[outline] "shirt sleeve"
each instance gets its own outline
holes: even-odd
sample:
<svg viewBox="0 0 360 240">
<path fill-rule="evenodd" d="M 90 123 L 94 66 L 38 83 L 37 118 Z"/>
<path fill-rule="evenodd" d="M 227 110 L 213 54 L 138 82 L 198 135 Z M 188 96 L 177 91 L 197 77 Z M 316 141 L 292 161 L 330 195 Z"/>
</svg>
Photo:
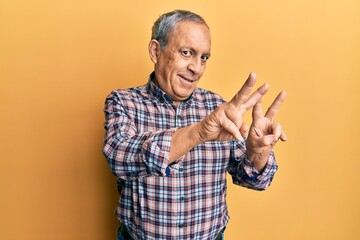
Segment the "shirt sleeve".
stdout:
<svg viewBox="0 0 360 240">
<path fill-rule="evenodd" d="M 247 159 L 245 141 L 239 142 L 234 140 L 231 144 L 231 155 L 229 164 L 228 171 L 232 177 L 234 184 L 256 190 L 264 190 L 269 187 L 278 168 L 275 158 L 274 154 L 272 151 L 269 156 L 265 167 L 261 173 L 256 170 L 251 162 Z"/>
<path fill-rule="evenodd" d="M 134 180 L 140 177 L 151 176 L 166 176 L 179 169 L 181 163 L 181 159 L 170 165 L 169 164 L 170 147 L 173 133 L 178 129 L 174 128 L 155 132 L 147 132 L 139 133 L 136 128 L 132 117 L 128 115 L 121 102 L 113 93 L 106 99 L 105 106 L 105 122 L 104 127 L 106 131 L 104 140 L 103 153 L 106 158 L 112 173 L 122 180 Z"/>
</svg>

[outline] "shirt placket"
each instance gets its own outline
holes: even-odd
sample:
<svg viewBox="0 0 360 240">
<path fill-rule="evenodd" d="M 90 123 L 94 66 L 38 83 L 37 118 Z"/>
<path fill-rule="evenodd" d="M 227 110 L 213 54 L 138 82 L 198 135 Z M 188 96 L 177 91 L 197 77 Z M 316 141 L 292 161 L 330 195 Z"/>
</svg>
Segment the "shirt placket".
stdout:
<svg viewBox="0 0 360 240">
<path fill-rule="evenodd" d="M 184 232 L 186 225 L 186 218 L 185 213 L 186 209 L 185 206 L 186 202 L 185 195 L 186 197 L 185 190 L 185 183 L 183 175 L 184 169 L 183 167 L 180 167 L 178 173 L 178 190 L 177 195 L 178 209 L 177 220 L 178 232 L 178 236 L 184 236 Z M 182 117 L 183 103 L 181 103 L 176 107 L 175 112 L 175 123 L 176 127 L 183 127 Z"/>
</svg>

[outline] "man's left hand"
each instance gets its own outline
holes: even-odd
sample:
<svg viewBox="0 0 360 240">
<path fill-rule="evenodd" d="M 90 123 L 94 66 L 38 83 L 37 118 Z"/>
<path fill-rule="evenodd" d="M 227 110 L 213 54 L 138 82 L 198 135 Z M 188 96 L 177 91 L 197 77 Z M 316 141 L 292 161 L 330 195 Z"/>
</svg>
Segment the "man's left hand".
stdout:
<svg viewBox="0 0 360 240">
<path fill-rule="evenodd" d="M 252 115 L 253 120 L 251 125 L 246 143 L 248 159 L 252 162 L 254 166 L 258 171 L 262 171 L 266 164 L 269 155 L 271 151 L 279 140 L 286 141 L 287 139 L 285 132 L 282 130 L 282 126 L 278 123 L 274 121 L 275 116 L 286 97 L 286 92 L 280 92 L 279 94 L 269 108 L 264 116 L 262 109 L 262 103 L 261 98 L 253 108 Z"/>
</svg>

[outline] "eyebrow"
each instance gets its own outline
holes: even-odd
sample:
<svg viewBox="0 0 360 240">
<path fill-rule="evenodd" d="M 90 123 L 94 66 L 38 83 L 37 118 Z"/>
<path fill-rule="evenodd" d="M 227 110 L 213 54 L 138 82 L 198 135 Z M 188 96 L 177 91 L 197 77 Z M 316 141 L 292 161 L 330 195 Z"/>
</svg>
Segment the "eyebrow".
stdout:
<svg viewBox="0 0 360 240">
<path fill-rule="evenodd" d="M 195 53 L 196 55 L 198 52 L 196 50 L 190 47 L 184 47 Z M 209 59 L 211 55 L 209 51 L 208 53 L 201 54 L 201 56 L 205 56 L 204 55 L 208 57 Z"/>
</svg>

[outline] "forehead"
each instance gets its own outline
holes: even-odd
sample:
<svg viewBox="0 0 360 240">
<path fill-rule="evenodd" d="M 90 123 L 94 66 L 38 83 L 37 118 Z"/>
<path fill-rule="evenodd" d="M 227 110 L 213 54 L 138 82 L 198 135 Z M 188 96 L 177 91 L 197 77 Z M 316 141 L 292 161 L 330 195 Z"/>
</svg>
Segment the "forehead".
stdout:
<svg viewBox="0 0 360 240">
<path fill-rule="evenodd" d="M 191 48 L 194 50 L 206 53 L 210 53 L 211 40 L 210 31 L 205 24 L 198 23 L 191 21 L 181 21 L 176 27 L 173 32 L 170 36 L 168 40 L 168 47 L 178 48 L 180 47 Z"/>
</svg>

